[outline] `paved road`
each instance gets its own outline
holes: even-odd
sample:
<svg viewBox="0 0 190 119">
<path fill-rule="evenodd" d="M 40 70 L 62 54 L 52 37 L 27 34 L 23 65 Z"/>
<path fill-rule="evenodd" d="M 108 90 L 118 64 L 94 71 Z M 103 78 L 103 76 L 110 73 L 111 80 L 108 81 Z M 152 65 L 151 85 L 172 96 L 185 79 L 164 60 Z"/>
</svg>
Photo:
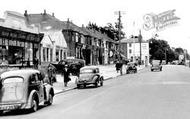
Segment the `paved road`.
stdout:
<svg viewBox="0 0 190 119">
<path fill-rule="evenodd" d="M 145 119 L 190 119 L 190 70 L 188 67 L 180 66 L 168 66 L 163 67 L 163 72 L 152 72 L 148 69 L 144 69 L 139 72 L 135 74 L 124 75 L 120 77 L 106 81 L 104 87 L 95 88 L 91 87 L 84 89 L 77 89 L 64 93 L 56 95 L 53 105 L 45 108 L 42 107 L 38 112 L 32 113 L 26 113 L 20 112 L 19 114 L 9 113 L 1 117 L 1 119 L 42 119 L 75 119 L 73 118 L 82 119 Z"/>
</svg>

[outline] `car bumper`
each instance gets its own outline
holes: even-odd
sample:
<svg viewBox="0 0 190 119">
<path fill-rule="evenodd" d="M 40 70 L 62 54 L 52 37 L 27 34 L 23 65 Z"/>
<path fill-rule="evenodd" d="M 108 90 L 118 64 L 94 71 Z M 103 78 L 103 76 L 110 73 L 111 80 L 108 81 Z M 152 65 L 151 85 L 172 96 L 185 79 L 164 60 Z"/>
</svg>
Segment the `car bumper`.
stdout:
<svg viewBox="0 0 190 119">
<path fill-rule="evenodd" d="M 77 81 L 76 84 L 79 85 L 87 85 L 94 84 L 96 82 L 94 80 L 90 81 L 86 80 L 79 80 L 81 81 Z"/>
</svg>

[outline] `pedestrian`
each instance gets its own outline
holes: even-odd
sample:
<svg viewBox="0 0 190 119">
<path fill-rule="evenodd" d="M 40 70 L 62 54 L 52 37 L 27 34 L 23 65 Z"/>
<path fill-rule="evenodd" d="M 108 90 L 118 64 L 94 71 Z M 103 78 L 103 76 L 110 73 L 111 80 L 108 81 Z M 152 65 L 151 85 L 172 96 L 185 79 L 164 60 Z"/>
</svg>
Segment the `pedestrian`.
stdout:
<svg viewBox="0 0 190 119">
<path fill-rule="evenodd" d="M 50 63 L 47 68 L 48 77 L 50 81 L 50 83 L 52 86 L 54 81 L 55 82 L 54 80 L 55 76 L 54 77 L 55 73 L 55 67 Z"/>
<path fill-rule="evenodd" d="M 122 68 L 123 64 L 122 61 L 117 61 L 115 66 L 116 68 L 117 74 L 120 70 L 120 74 L 122 75 Z"/>
<path fill-rule="evenodd" d="M 63 72 L 64 80 L 64 86 L 67 87 L 68 82 L 71 80 L 69 76 L 70 76 L 70 70 L 67 64 L 64 66 Z"/>
<path fill-rule="evenodd" d="M 36 69 L 38 69 L 38 58 L 36 56 L 33 61 L 34 67 Z"/>
</svg>

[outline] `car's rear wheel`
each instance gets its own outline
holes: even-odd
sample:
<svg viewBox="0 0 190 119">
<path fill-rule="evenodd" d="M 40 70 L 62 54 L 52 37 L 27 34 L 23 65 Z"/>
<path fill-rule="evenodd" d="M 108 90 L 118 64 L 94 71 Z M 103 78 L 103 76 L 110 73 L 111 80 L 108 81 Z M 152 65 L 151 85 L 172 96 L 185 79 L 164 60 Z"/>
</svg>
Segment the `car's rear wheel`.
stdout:
<svg viewBox="0 0 190 119">
<path fill-rule="evenodd" d="M 103 79 L 100 83 L 100 86 L 103 86 Z"/>
<path fill-rule="evenodd" d="M 97 87 L 98 87 L 98 82 L 95 82 L 94 86 Z"/>
<path fill-rule="evenodd" d="M 2 110 L 0 110 L 0 115 L 2 115 L 4 111 Z"/>
<path fill-rule="evenodd" d="M 77 86 L 78 90 L 80 87 L 80 85 L 78 83 Z"/>
<path fill-rule="evenodd" d="M 49 97 L 49 99 L 47 103 L 47 105 L 52 105 L 53 101 L 53 96 L 50 92 Z"/>
<path fill-rule="evenodd" d="M 31 112 L 36 112 L 38 109 L 38 104 L 37 100 L 33 97 L 32 102 Z"/>
</svg>

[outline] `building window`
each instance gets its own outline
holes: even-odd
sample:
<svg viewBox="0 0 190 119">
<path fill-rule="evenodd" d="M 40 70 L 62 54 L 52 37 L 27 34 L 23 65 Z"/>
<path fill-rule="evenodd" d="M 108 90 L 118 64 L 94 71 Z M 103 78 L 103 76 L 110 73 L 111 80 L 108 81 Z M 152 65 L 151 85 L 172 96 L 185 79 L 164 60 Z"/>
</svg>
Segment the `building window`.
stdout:
<svg viewBox="0 0 190 119">
<path fill-rule="evenodd" d="M 130 55 L 132 52 L 132 50 L 130 48 L 129 51 Z"/>
<path fill-rule="evenodd" d="M 64 59 L 66 59 L 66 52 L 64 52 Z"/>
<path fill-rule="evenodd" d="M 49 49 L 48 47 L 46 51 L 47 51 L 46 57 L 47 55 L 46 59 L 47 58 L 46 60 L 48 63 L 49 59 Z"/>
<path fill-rule="evenodd" d="M 53 55 L 53 49 L 50 49 L 50 60 L 52 63 L 53 59 L 53 57 L 52 59 Z"/>
<path fill-rule="evenodd" d="M 47 49 L 43 48 L 43 61 L 47 61 L 45 59 L 45 50 Z"/>
<path fill-rule="evenodd" d="M 129 43 L 129 47 L 132 47 L 132 45 L 133 44 Z"/>
<path fill-rule="evenodd" d="M 62 60 L 63 49 L 62 51 L 61 49 L 60 54 L 60 60 Z"/>
<path fill-rule="evenodd" d="M 56 61 L 59 61 L 59 51 L 60 50 L 56 49 Z"/>
</svg>

